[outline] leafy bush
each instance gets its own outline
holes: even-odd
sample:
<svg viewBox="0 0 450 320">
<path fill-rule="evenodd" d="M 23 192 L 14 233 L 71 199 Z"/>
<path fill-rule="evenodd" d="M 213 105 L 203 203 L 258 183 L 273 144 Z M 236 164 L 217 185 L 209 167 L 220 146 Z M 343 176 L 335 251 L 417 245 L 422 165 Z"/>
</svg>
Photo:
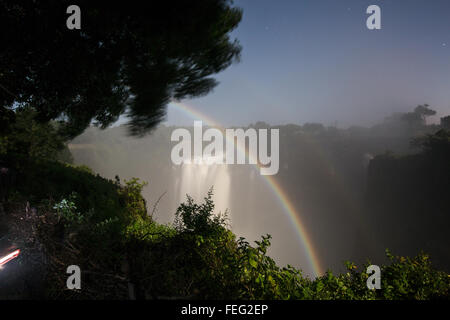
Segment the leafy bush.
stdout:
<svg viewBox="0 0 450 320">
<path fill-rule="evenodd" d="M 63 199 L 58 203 L 56 203 L 53 207 L 57 212 L 62 219 L 66 222 L 66 227 L 70 227 L 71 225 L 84 223 L 89 217 L 93 216 L 93 210 L 90 210 L 88 213 L 84 214 L 77 212 L 77 207 L 75 203 L 77 197 L 77 193 L 73 192 L 68 199 Z"/>
<path fill-rule="evenodd" d="M 194 202 L 193 198 L 187 195 L 187 202 L 180 204 L 175 214 L 175 227 L 181 232 L 191 232 L 199 234 L 204 234 L 219 228 L 226 226 L 227 213 L 215 215 L 213 213 L 215 206 L 212 199 L 213 191 L 211 188 L 204 199 L 204 203 L 199 205 Z"/>
<path fill-rule="evenodd" d="M 125 185 L 119 188 L 118 191 L 119 195 L 121 195 L 127 211 L 127 216 L 131 218 L 141 217 L 143 218 L 147 217 L 147 213 L 146 202 L 141 193 L 143 189 L 147 184 L 147 182 L 139 182 L 139 178 L 133 178 L 129 181 L 125 180 Z M 120 185 L 120 180 L 116 175 L 116 185 Z"/>
<path fill-rule="evenodd" d="M 68 199 L 73 192 L 77 194 L 78 197 L 76 202 L 77 210 L 84 213 L 94 210 L 95 214 L 92 218 L 94 223 L 98 223 L 107 219 L 116 217 L 121 221 L 128 219 L 126 194 L 121 191 L 122 186 L 116 184 L 110 180 L 106 179 L 94 174 L 91 169 L 84 166 L 78 166 L 52 161 L 31 159 L 9 154 L 0 158 L 5 165 L 13 170 L 16 174 L 15 183 L 12 187 L 11 193 L 17 192 L 28 201 L 35 204 L 51 199 L 58 201 L 61 199 Z"/>
<path fill-rule="evenodd" d="M 381 267 L 382 277 L 382 290 L 369 290 L 366 285 L 368 276 L 365 265 L 360 269 L 349 261 L 346 265 L 348 272 L 336 276 L 330 271 L 314 280 L 303 276 L 302 271 L 291 266 L 280 267 L 267 254 L 271 238 L 268 234 L 251 246 L 244 238 L 237 239 L 228 227 L 226 214 L 214 214 L 213 194 L 211 189 L 202 203 L 198 204 L 190 197 L 178 207 L 174 226 L 159 224 L 147 215 L 146 204 L 140 192 L 146 184 L 134 178 L 122 185 L 118 178 L 113 182 L 94 175 L 88 170 L 55 162 L 22 161 L 18 167 L 19 176 L 27 182 L 17 188 L 21 195 L 33 195 L 35 200 L 51 198 L 45 203 L 41 201 L 49 210 L 39 210 L 45 217 L 38 219 L 39 242 L 44 246 L 46 254 L 50 257 L 46 276 L 48 288 L 47 298 L 70 299 L 128 299 L 128 282 L 135 284 L 137 298 L 231 299 L 347 299 L 351 300 L 370 299 L 449 299 L 450 276 L 433 268 L 428 257 L 424 253 L 414 258 L 395 257 L 388 252 L 391 263 Z M 83 290 L 75 292 L 65 290 L 66 267 L 72 264 L 78 264 L 83 270 Z M 62 200 L 54 204 L 54 198 Z"/>
<path fill-rule="evenodd" d="M 382 290 L 371 290 L 367 288 L 367 280 L 369 276 L 365 271 L 370 263 L 360 269 L 350 261 L 346 263 L 348 273 L 335 276 L 331 271 L 313 280 L 303 276 L 301 270 L 289 266 L 281 268 L 267 254 L 271 239 L 270 235 L 264 236 L 252 246 L 243 238 L 236 239 L 235 235 L 226 227 L 225 220 L 213 214 L 212 190 L 210 191 L 202 204 L 196 204 L 190 197 L 177 210 L 175 229 L 159 225 L 153 221 L 148 223 L 138 222 L 133 226 L 133 254 L 134 278 L 139 283 L 140 297 L 163 298 L 171 297 L 205 299 L 343 299 L 347 300 L 400 299 L 449 299 L 450 275 L 433 269 L 427 256 L 422 254 L 414 258 L 394 257 L 387 252 L 392 264 L 381 267 L 382 273 Z"/>
</svg>

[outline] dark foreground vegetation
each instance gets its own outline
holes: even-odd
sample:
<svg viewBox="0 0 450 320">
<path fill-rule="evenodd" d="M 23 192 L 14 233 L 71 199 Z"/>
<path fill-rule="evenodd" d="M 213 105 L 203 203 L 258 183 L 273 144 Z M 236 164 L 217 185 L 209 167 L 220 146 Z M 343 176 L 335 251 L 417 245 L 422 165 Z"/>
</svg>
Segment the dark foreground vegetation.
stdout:
<svg viewBox="0 0 450 320">
<path fill-rule="evenodd" d="M 22 254 L 0 271 L 1 283 L 0 298 L 75 299 L 352 299 L 449 299 L 450 274 L 435 269 L 425 252 L 413 258 L 393 255 L 386 250 L 389 263 L 381 267 L 381 290 L 367 290 L 367 266 L 346 262 L 346 272 L 337 275 L 330 271 L 314 280 L 304 276 L 302 271 L 291 266 L 279 267 L 267 254 L 271 238 L 268 234 L 251 245 L 243 238 L 237 238 L 228 227 L 226 214 L 215 214 L 211 190 L 206 196 L 203 203 L 195 203 L 190 197 L 178 207 L 174 224 L 164 225 L 154 220 L 141 193 L 146 184 L 137 179 L 121 182 L 119 176 L 113 181 L 102 178 L 87 167 L 69 164 L 70 155 L 56 133 L 51 130 L 53 124 L 41 124 L 33 122 L 32 111 L 25 109 L 15 114 L 19 119 L 8 135 L 3 136 L 3 149 L 0 155 L 3 170 L 1 184 L 2 197 L 0 211 L 2 236 L 22 249 Z M 422 172 L 423 167 L 441 171 L 441 175 L 432 175 L 434 183 L 428 183 L 428 190 L 435 187 L 437 180 L 441 192 L 433 201 L 439 201 L 442 210 L 446 210 L 442 196 L 448 191 L 446 167 L 449 157 L 450 133 L 443 128 L 416 141 L 424 150 L 415 156 L 378 158 L 371 167 L 371 174 L 387 165 L 398 168 L 391 173 L 379 174 L 372 187 L 386 184 L 385 179 L 392 174 L 413 170 Z M 82 290 L 67 290 L 67 269 L 68 265 L 78 265 L 82 271 Z M 415 189 L 413 182 L 403 181 Z M 26 134 L 32 127 L 33 134 Z M 404 162 L 413 164 L 411 169 Z M 37 140 L 41 148 L 35 148 Z"/>
<path fill-rule="evenodd" d="M 314 280 L 304 277 L 301 271 L 290 266 L 281 268 L 266 254 L 271 236 L 264 236 L 253 245 L 234 235 L 227 227 L 225 215 L 213 215 L 214 206 L 210 192 L 200 205 L 189 198 L 179 207 L 174 225 L 161 225 L 149 217 L 141 191 L 144 186 L 137 178 L 123 183 L 108 181 L 83 168 L 45 160 L 37 162 L 20 162 L 18 176 L 40 182 L 35 190 L 18 188 L 11 193 L 2 218 L 8 223 L 11 238 L 23 249 L 18 262 L 6 270 L 14 279 L 8 288 L 0 288 L 1 298 L 94 299 L 127 299 L 131 297 L 153 299 L 361 299 L 449 299 L 450 275 L 434 269 L 428 256 L 424 253 L 412 258 L 395 256 L 386 251 L 391 264 L 382 266 L 382 290 L 368 290 L 366 284 L 367 278 L 366 267 L 347 263 L 348 272 L 336 276 L 330 271 Z M 66 268 L 73 264 L 80 266 L 82 273 L 82 290 L 68 290 Z M 27 207 L 27 199 L 33 199 L 33 207 Z"/>
<path fill-rule="evenodd" d="M 88 194 L 74 193 L 56 202 L 51 200 L 41 202 L 36 211 L 21 217 L 16 212 L 25 212 L 26 208 L 15 205 L 13 210 L 7 212 L 12 225 L 32 224 L 33 228 L 21 228 L 12 235 L 24 250 L 20 261 L 25 265 L 31 263 L 43 273 L 33 275 L 43 279 L 18 278 L 15 286 L 22 281 L 29 281 L 28 285 L 20 284 L 24 289 L 21 297 L 61 299 L 127 299 L 131 296 L 150 299 L 178 298 L 199 299 L 427 299 L 449 299 L 450 275 L 434 269 L 427 255 L 422 254 L 414 258 L 394 256 L 387 252 L 392 264 L 382 266 L 382 290 L 367 290 L 365 267 L 347 263 L 348 273 L 335 275 L 331 271 L 314 280 L 303 277 L 301 271 L 289 266 L 280 269 L 266 253 L 271 237 L 266 235 L 252 246 L 243 239 L 237 239 L 226 226 L 226 217 L 213 215 L 214 204 L 209 193 L 203 204 L 196 204 L 190 198 L 178 208 L 176 223 L 172 226 L 158 224 L 147 215 L 144 199 L 139 195 L 143 185 L 137 180 L 128 181 L 123 185 L 106 181 L 80 168 L 76 168 L 55 163 L 39 163 L 44 167 L 66 171 L 68 179 L 64 183 L 70 183 L 72 179 L 88 190 Z M 82 290 L 66 290 L 66 267 L 73 264 L 79 265 L 82 271 Z M 96 185 L 96 194 L 109 195 L 109 201 L 99 207 L 94 201 L 90 210 L 81 210 L 84 196 L 89 197 L 90 185 Z M 10 204 L 24 203 L 19 194 L 15 194 Z M 42 182 L 44 188 L 49 188 L 57 179 L 51 179 Z M 41 287 L 32 287 L 37 281 Z M 35 256 L 42 257 L 36 261 Z"/>
</svg>

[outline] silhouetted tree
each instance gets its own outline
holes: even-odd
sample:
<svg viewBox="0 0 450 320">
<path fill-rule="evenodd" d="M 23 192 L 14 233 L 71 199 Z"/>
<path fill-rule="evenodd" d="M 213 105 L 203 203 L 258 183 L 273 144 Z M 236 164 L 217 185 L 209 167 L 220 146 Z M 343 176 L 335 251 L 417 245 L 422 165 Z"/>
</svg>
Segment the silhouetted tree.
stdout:
<svg viewBox="0 0 450 320">
<path fill-rule="evenodd" d="M 410 126 L 421 126 L 425 125 L 426 117 L 437 114 L 435 110 L 430 109 L 428 104 L 423 104 L 425 105 L 418 105 L 414 110 L 414 112 L 409 112 L 405 114 L 402 116 L 402 120 L 406 121 Z"/>
<path fill-rule="evenodd" d="M 37 109 L 39 121 L 59 120 L 64 124 L 62 133 L 69 138 L 78 135 L 93 121 L 103 128 L 116 121 L 121 114 L 128 112 L 132 134 L 142 134 L 153 128 L 165 115 L 167 105 L 170 101 L 207 94 L 218 83 L 210 76 L 223 70 L 239 58 L 241 48 L 238 42 L 230 40 L 229 34 L 240 22 L 242 14 L 241 10 L 232 6 L 232 0 L 160 1 L 139 1 L 135 3 L 78 0 L 76 4 L 81 8 L 81 30 L 69 30 L 65 24 L 67 18 L 66 9 L 73 2 L 60 0 L 44 1 L 24 1 L 0 0 L 0 28 L 1 32 L 0 67 L 0 109 L 28 103 Z"/>
</svg>

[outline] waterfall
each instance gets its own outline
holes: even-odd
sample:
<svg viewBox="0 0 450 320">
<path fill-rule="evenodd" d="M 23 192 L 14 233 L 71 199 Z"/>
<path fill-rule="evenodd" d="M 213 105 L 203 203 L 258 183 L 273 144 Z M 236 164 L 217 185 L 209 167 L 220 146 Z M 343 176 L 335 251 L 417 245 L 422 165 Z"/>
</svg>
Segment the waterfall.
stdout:
<svg viewBox="0 0 450 320">
<path fill-rule="evenodd" d="M 202 202 L 208 191 L 212 186 L 214 192 L 213 199 L 215 204 L 216 212 L 224 211 L 230 206 L 230 195 L 231 179 L 228 165 L 208 164 L 207 161 L 195 160 L 194 161 L 183 163 L 180 167 L 181 172 L 176 179 L 175 183 L 176 197 L 179 203 L 186 201 L 186 194 L 192 197 L 196 202 Z"/>
</svg>

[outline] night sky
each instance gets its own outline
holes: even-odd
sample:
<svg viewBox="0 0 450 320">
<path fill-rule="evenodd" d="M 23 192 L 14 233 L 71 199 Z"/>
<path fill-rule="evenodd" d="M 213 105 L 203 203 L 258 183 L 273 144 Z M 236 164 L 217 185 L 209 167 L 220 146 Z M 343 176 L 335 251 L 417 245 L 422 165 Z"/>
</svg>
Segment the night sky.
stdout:
<svg viewBox="0 0 450 320">
<path fill-rule="evenodd" d="M 242 22 L 232 35 L 241 41 L 243 48 L 241 61 L 217 76 L 221 84 L 206 97 L 182 101 L 224 125 L 247 125 L 260 120 L 273 124 L 316 122 L 343 127 L 350 125 L 372 125 L 394 112 L 410 111 L 419 104 L 427 103 L 439 113 L 431 121 L 438 121 L 439 117 L 450 114 L 450 1 L 446 0 L 338 0 L 257 0 L 237 0 L 234 5 L 243 8 L 244 13 Z M 366 8 L 374 3 L 381 7 L 382 30 L 368 30 L 366 26 Z M 193 124 L 192 119 L 170 106 L 167 114 L 168 124 Z"/>
</svg>

